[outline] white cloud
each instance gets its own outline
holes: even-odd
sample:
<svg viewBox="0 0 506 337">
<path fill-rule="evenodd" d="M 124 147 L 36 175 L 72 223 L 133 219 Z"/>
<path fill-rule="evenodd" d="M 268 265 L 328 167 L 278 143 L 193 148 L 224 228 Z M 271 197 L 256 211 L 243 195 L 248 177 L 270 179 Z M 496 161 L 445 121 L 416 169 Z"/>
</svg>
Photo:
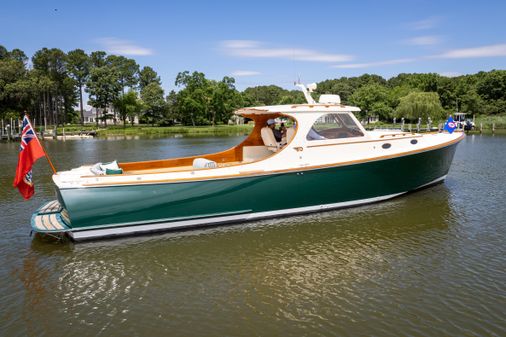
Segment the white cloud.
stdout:
<svg viewBox="0 0 506 337">
<path fill-rule="evenodd" d="M 138 56 L 152 55 L 153 51 L 150 49 L 138 46 L 131 42 L 131 41 L 119 39 L 111 37 L 103 38 L 95 40 L 101 44 L 107 53 L 122 55 L 140 55 Z"/>
<path fill-rule="evenodd" d="M 375 62 L 365 63 L 361 63 L 345 64 L 331 66 L 335 68 L 346 69 L 367 68 L 379 66 L 391 65 L 414 62 L 414 61 L 418 60 L 415 58 L 404 58 L 400 59 L 397 59 L 381 61 Z"/>
<path fill-rule="evenodd" d="M 232 76 L 238 77 L 253 76 L 258 75 L 261 73 L 256 71 L 242 70 L 236 70 L 231 73 Z"/>
<path fill-rule="evenodd" d="M 425 36 L 421 36 L 415 37 L 405 40 L 405 43 L 410 45 L 423 46 L 435 45 L 441 43 L 441 38 L 437 36 L 432 36 L 429 35 Z"/>
<path fill-rule="evenodd" d="M 439 24 L 441 18 L 433 16 L 425 19 L 413 22 L 412 21 L 409 25 L 412 29 L 417 30 L 426 30 L 431 29 L 435 27 Z"/>
<path fill-rule="evenodd" d="M 271 58 L 288 59 L 302 61 L 325 62 L 342 62 L 349 61 L 353 59 L 352 55 L 338 54 L 331 54 L 319 52 L 314 50 L 297 48 L 280 48 L 264 47 L 261 42 L 249 40 L 226 40 L 221 43 L 222 50 L 228 55 L 240 57 L 259 58 Z"/>
<path fill-rule="evenodd" d="M 451 50 L 441 54 L 433 56 L 435 58 L 451 58 L 449 59 L 458 58 L 470 58 L 493 57 L 506 56 L 506 44 L 496 44 L 492 45 L 470 48 L 458 49 Z"/>
<path fill-rule="evenodd" d="M 249 40 L 224 40 L 226 41 L 222 41 L 222 46 L 225 48 L 235 49 L 252 48 L 258 47 L 261 44 L 257 41 Z"/>
<path fill-rule="evenodd" d="M 411 58 L 404 58 L 364 63 L 353 63 L 333 65 L 332 68 L 347 69 L 367 68 L 400 64 L 435 59 L 446 59 L 469 58 L 500 57 L 506 56 L 506 44 L 496 44 L 492 45 L 470 48 L 456 49 L 445 52 L 441 54 L 423 56 Z M 461 73 L 453 72 L 444 72 L 439 75 L 450 77 L 461 76 Z"/>
</svg>

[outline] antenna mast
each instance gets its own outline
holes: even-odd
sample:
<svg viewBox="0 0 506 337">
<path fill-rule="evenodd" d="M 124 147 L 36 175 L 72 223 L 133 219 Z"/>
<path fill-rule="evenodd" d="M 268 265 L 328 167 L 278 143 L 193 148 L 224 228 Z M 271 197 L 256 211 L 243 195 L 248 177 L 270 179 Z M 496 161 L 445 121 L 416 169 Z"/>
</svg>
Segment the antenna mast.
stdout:
<svg viewBox="0 0 506 337">
<path fill-rule="evenodd" d="M 303 93 L 308 104 L 314 104 L 316 103 L 312 96 L 311 97 L 311 92 L 313 92 L 316 88 L 317 87 L 316 83 L 314 83 L 308 84 L 308 87 L 306 88 L 305 84 L 297 83 L 296 86 L 300 88 Z"/>
</svg>

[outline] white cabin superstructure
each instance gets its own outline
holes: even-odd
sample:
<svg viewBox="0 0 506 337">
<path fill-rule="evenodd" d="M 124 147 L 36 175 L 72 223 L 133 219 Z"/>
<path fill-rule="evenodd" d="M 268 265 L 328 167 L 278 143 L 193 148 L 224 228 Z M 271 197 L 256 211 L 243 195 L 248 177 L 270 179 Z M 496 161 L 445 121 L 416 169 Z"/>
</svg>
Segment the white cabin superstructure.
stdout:
<svg viewBox="0 0 506 337">
<path fill-rule="evenodd" d="M 355 107 L 338 104 L 328 104 L 316 103 L 308 104 L 252 107 L 238 110 L 236 114 L 264 123 L 267 118 L 286 118 L 294 121 L 295 134 L 290 142 L 281 146 L 277 152 L 268 151 L 268 146 L 259 143 L 241 146 L 242 160 L 222 161 L 214 155 L 208 156 L 204 154 L 197 157 L 211 160 L 217 164 L 214 168 L 196 168 L 190 165 L 158 167 L 152 168 L 148 165 L 144 169 L 141 161 L 131 170 L 128 164 L 120 164 L 125 174 L 111 175 L 93 175 L 90 171 L 91 165 L 83 166 L 69 171 L 59 172 L 52 178 L 60 188 L 74 187 L 101 186 L 119 184 L 138 184 L 162 181 L 190 180 L 236 176 L 252 174 L 267 174 L 275 172 L 315 168 L 326 166 L 346 165 L 355 162 L 377 160 L 391 156 L 397 156 L 430 149 L 435 146 L 452 142 L 459 138 L 461 134 L 433 133 L 420 134 L 408 132 L 376 131 L 366 131 L 354 114 L 361 110 Z M 343 137 L 333 138 L 307 139 L 317 120 L 334 115 L 345 117 L 355 130 L 361 131 L 356 135 L 343 133 Z"/>
</svg>

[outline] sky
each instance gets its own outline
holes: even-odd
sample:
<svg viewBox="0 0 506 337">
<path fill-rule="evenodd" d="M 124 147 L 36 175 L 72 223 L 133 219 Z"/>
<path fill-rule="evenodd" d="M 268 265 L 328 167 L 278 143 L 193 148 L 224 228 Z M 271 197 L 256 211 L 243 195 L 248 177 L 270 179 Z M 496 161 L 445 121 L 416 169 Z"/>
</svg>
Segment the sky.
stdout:
<svg viewBox="0 0 506 337">
<path fill-rule="evenodd" d="M 358 76 L 367 73 L 376 74 L 389 78 L 401 73 L 435 72 L 445 76 L 454 76 L 498 69 L 506 69 L 506 1 L 409 1 L 262 1 L 189 1 L 71 1 L 7 1 L 0 5 L 0 44 L 9 49 L 20 48 L 30 57 L 41 47 L 60 48 L 66 52 L 78 48 L 89 52 L 100 50 L 134 59 L 142 66 L 151 66 L 159 73 L 165 91 L 176 89 L 174 83 L 177 74 L 184 70 L 204 72 L 207 78 L 221 80 L 225 75 L 234 77 L 239 91 L 251 86 L 275 84 L 293 90 L 295 80 L 307 83 L 342 77 Z"/>
</svg>

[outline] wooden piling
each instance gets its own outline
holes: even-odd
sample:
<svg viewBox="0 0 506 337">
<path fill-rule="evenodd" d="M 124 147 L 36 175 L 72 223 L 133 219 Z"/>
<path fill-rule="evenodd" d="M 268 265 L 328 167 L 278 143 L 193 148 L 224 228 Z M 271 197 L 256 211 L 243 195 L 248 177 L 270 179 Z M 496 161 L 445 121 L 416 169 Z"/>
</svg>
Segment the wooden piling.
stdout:
<svg viewBox="0 0 506 337">
<path fill-rule="evenodd" d="M 492 133 L 495 134 L 495 123 L 492 123 Z"/>
<path fill-rule="evenodd" d="M 480 135 L 483 131 L 483 124 L 481 121 L 480 126 Z"/>
</svg>

